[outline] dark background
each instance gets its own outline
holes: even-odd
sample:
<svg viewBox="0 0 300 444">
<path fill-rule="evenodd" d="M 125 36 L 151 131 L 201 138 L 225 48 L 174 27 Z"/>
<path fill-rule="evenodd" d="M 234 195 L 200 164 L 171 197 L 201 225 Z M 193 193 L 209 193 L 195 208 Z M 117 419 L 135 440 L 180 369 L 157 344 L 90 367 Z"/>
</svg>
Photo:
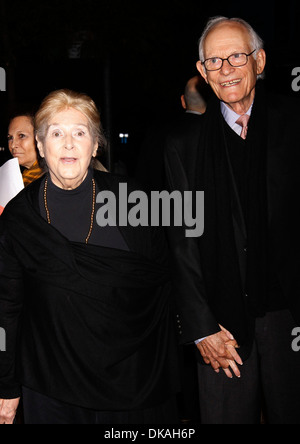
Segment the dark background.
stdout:
<svg viewBox="0 0 300 444">
<path fill-rule="evenodd" d="M 94 99 L 101 111 L 104 128 L 111 144 L 112 158 L 113 163 L 120 158 L 126 163 L 129 174 L 133 172 L 141 144 L 147 129 L 155 121 L 161 121 L 181 111 L 180 98 L 187 80 L 197 74 L 195 66 L 198 59 L 198 40 L 208 18 L 217 15 L 245 18 L 265 40 L 268 58 L 267 81 L 268 88 L 300 98 L 300 94 L 292 90 L 292 70 L 300 65 L 300 11 L 296 0 L 266 2 L 260 1 L 244 2 L 236 1 L 226 2 L 195 0 L 128 1 L 120 0 L 54 0 L 50 1 L 30 0 L 17 1 L 0 0 L 0 66 L 6 69 L 7 91 L 0 93 L 0 147 L 7 147 L 7 123 L 10 114 L 18 104 L 30 108 L 39 105 L 42 99 L 53 89 L 68 88 L 87 93 Z M 129 134 L 128 144 L 120 144 L 119 135 L 122 131 Z M 4 154 L 0 152 L 0 165 L 4 160 Z"/>
</svg>

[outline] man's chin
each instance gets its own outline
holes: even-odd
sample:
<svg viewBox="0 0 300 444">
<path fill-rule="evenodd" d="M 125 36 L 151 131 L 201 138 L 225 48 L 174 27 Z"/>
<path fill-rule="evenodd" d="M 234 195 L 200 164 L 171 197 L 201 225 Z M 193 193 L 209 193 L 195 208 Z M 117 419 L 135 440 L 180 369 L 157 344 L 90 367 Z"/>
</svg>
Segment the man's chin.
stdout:
<svg viewBox="0 0 300 444">
<path fill-rule="evenodd" d="M 222 94 L 220 100 L 230 106 L 235 105 L 243 101 L 244 100 L 244 96 L 241 94 L 231 93 L 229 94 Z"/>
</svg>

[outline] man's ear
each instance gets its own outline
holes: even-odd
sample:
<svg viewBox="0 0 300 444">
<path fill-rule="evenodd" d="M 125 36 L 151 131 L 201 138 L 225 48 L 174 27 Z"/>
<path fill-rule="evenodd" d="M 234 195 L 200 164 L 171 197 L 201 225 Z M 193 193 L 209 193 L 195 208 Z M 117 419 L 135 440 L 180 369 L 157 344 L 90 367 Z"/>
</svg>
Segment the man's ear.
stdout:
<svg viewBox="0 0 300 444">
<path fill-rule="evenodd" d="M 204 66 L 201 61 L 198 61 L 196 65 L 197 69 L 208 85 L 208 80 L 206 71 Z"/>
<path fill-rule="evenodd" d="M 185 109 L 187 109 L 185 98 L 183 94 L 181 97 L 181 102 L 183 109 L 187 110 Z"/>
<path fill-rule="evenodd" d="M 44 147 L 42 142 L 36 137 L 37 145 L 38 150 L 41 157 L 43 158 L 45 157 L 44 152 Z"/>
<path fill-rule="evenodd" d="M 257 75 L 259 75 L 263 73 L 265 69 L 266 63 L 266 52 L 262 49 L 259 51 L 258 52 L 256 61 L 257 63 Z"/>
</svg>

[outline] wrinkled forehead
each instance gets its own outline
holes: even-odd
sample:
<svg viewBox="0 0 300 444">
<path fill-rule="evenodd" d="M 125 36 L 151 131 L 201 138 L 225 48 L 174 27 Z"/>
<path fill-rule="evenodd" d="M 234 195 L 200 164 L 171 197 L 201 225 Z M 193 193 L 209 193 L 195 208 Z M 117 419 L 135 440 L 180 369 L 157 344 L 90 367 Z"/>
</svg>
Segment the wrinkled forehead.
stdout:
<svg viewBox="0 0 300 444">
<path fill-rule="evenodd" d="M 226 57 L 230 55 L 235 52 L 248 52 L 256 48 L 252 48 L 251 37 L 248 30 L 241 24 L 232 22 L 234 23 L 223 23 L 215 26 L 208 34 L 205 40 L 204 45 L 204 50 L 205 58 L 217 56 Z"/>
<path fill-rule="evenodd" d="M 75 124 L 77 125 L 82 124 L 87 126 L 88 124 L 88 118 L 80 111 L 74 108 L 66 108 L 62 110 L 60 110 L 52 114 L 48 121 L 48 126 L 56 125 L 61 124 Z"/>
</svg>

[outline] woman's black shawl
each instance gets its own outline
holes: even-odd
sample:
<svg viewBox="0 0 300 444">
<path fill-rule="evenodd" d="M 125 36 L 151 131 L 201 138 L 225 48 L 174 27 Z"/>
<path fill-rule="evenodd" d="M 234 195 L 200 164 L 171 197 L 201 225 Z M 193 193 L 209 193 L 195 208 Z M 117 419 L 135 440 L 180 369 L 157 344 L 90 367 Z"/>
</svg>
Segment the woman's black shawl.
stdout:
<svg viewBox="0 0 300 444">
<path fill-rule="evenodd" d="M 38 210 L 38 194 L 41 181 L 38 180 L 20 194 L 8 205 L 0 219 L 0 327 L 6 331 L 6 352 L 0 353 L 0 398 L 14 398 L 20 396 L 20 384 L 41 393 L 68 403 L 98 410 L 135 410 L 160 404 L 177 391 L 177 349 L 173 326 L 171 290 L 167 265 L 167 252 L 161 231 L 146 227 L 130 227 L 120 228 L 130 249 L 128 252 L 82 244 L 71 243 L 41 217 Z M 117 197 L 120 179 L 109 174 L 95 173 L 98 189 L 114 191 Z"/>
</svg>

